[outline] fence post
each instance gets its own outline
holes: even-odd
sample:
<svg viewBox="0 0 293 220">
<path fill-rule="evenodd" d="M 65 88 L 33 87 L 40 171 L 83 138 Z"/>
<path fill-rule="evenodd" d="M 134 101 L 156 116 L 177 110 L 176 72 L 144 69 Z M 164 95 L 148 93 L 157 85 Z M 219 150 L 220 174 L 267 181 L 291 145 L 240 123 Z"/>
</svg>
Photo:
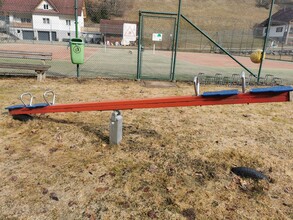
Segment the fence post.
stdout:
<svg viewBox="0 0 293 220">
<path fill-rule="evenodd" d="M 173 62 L 173 69 L 171 77 L 171 81 L 174 81 L 175 79 L 176 62 L 177 54 L 178 44 L 179 38 L 180 22 L 181 14 L 181 10 L 182 0 L 179 0 L 179 2 L 177 18 L 176 34 L 175 37 L 176 35 L 175 46 L 175 50 Z"/>
<path fill-rule="evenodd" d="M 230 47 L 230 54 L 232 52 L 233 54 L 233 48 L 231 47 L 233 47 L 234 33 L 234 29 L 233 29 L 231 38 Z"/>
<path fill-rule="evenodd" d="M 269 18 L 266 31 L 264 42 L 262 53 L 262 56 L 259 69 L 257 80 L 257 83 L 259 83 L 260 77 L 261 72 L 264 58 L 264 54 L 266 49 L 267 39 L 268 41 L 269 34 L 271 23 L 272 16 L 272 12 L 275 1 L 276 0 L 272 0 L 271 3 L 270 11 L 269 14 Z"/>
<path fill-rule="evenodd" d="M 139 20 L 138 37 L 138 44 L 137 61 L 137 75 L 136 79 L 139 80 L 140 80 L 141 75 L 141 71 L 142 53 L 141 55 L 142 49 L 142 42 L 141 38 L 142 34 L 142 13 L 143 12 L 139 11 Z"/>
<path fill-rule="evenodd" d="M 240 56 L 242 51 L 243 37 L 244 33 L 244 29 L 242 29 L 241 39 L 240 46 L 239 54 Z"/>
<path fill-rule="evenodd" d="M 75 0 L 75 37 L 78 38 L 78 0 Z M 77 65 L 77 78 L 81 77 L 80 76 L 80 67 L 78 63 Z"/>
</svg>

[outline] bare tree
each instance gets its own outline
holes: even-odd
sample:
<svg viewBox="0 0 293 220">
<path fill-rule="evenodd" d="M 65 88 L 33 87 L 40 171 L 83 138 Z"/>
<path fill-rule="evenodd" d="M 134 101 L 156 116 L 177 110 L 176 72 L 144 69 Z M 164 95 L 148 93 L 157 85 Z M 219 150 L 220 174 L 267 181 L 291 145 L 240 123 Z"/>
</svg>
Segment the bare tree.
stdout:
<svg viewBox="0 0 293 220">
<path fill-rule="evenodd" d="M 123 15 L 126 8 L 125 6 L 125 2 L 122 1 L 124 0 L 107 0 L 108 9 L 109 9 L 111 15 L 120 17 L 121 16 Z"/>
<path fill-rule="evenodd" d="M 87 13 L 89 17 L 92 22 L 99 23 L 101 19 L 109 19 L 110 17 L 110 15 L 106 1 L 104 1 L 100 2 L 91 0 L 87 0 L 86 5 L 86 7 Z"/>
<path fill-rule="evenodd" d="M 126 7 L 125 2 L 122 1 L 124 0 L 101 0 L 97 1 L 93 0 L 87 0 L 86 5 L 87 13 L 89 17 L 93 22 L 98 23 L 100 22 L 100 19 L 108 19 L 112 16 L 120 17 L 124 14 Z"/>
</svg>

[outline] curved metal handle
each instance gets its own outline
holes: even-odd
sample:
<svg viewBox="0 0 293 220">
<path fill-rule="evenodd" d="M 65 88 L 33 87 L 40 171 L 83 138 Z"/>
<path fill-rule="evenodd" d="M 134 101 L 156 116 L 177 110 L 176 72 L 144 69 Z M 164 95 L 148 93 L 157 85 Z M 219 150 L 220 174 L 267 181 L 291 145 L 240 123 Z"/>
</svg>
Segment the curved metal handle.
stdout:
<svg viewBox="0 0 293 220">
<path fill-rule="evenodd" d="M 45 101 L 48 105 L 54 105 L 55 103 L 55 93 L 51 90 L 47 90 L 49 91 L 45 91 L 43 95 L 43 97 Z M 47 99 L 48 94 L 51 94 L 52 96 L 52 102 L 50 103 Z"/>
<path fill-rule="evenodd" d="M 196 75 L 194 78 L 194 84 L 195 96 L 199 96 L 200 94 L 200 84 L 199 79 Z"/>
<path fill-rule="evenodd" d="M 246 91 L 246 84 L 245 73 L 243 70 L 241 74 L 242 88 L 242 93 L 245 93 Z"/>
<path fill-rule="evenodd" d="M 23 106 L 32 106 L 33 98 L 34 98 L 32 94 L 30 93 L 23 93 L 24 94 L 21 94 L 20 98 L 21 102 L 25 105 Z M 28 105 L 24 102 L 23 97 L 25 96 L 30 96 L 30 100 Z"/>
</svg>

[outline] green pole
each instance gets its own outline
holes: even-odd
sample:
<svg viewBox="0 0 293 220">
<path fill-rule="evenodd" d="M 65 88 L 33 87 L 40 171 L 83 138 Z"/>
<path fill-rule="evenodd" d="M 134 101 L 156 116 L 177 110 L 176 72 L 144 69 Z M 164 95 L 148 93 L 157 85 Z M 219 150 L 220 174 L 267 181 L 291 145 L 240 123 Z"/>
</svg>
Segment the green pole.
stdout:
<svg viewBox="0 0 293 220">
<path fill-rule="evenodd" d="M 136 78 L 139 82 L 141 75 L 141 65 L 142 53 L 141 55 L 142 51 L 142 38 L 141 40 L 142 32 L 142 14 L 140 10 L 139 12 L 139 19 L 138 36 L 138 44 L 137 61 L 137 76 Z"/>
<path fill-rule="evenodd" d="M 176 62 L 177 57 L 177 53 L 179 38 L 180 25 L 181 11 L 182 0 L 179 0 L 179 5 L 178 7 L 177 20 L 176 33 L 175 38 L 176 36 L 175 45 L 175 49 L 173 63 L 173 69 L 171 77 L 171 80 L 174 81 L 175 79 Z"/>
<path fill-rule="evenodd" d="M 173 73 L 173 67 L 174 61 L 173 63 L 174 57 L 174 45 L 175 37 L 176 33 L 175 35 L 176 27 L 176 18 L 174 18 L 174 24 L 173 31 L 172 35 L 173 33 L 172 40 L 172 44 L 171 51 L 172 49 L 171 61 L 170 76 L 169 75 L 170 79 L 172 79 Z"/>
<path fill-rule="evenodd" d="M 260 79 L 261 72 L 263 64 L 265 51 L 266 49 L 267 42 L 269 35 L 269 34 L 271 23 L 272 12 L 275 1 L 276 0 L 272 0 L 271 2 L 271 6 L 270 9 L 268 22 L 266 31 L 265 36 L 263 47 L 262 53 L 261 60 L 260 64 L 259 69 L 257 80 L 257 83 L 259 83 Z"/>
<path fill-rule="evenodd" d="M 78 38 L 78 0 L 75 0 L 75 37 Z M 78 63 L 77 65 L 77 78 L 81 77 L 80 76 L 80 67 Z"/>
</svg>

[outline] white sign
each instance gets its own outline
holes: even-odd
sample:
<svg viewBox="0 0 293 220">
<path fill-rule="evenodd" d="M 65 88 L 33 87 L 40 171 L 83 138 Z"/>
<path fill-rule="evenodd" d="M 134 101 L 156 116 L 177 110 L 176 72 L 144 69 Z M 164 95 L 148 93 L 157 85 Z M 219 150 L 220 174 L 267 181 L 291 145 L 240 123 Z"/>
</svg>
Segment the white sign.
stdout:
<svg viewBox="0 0 293 220">
<path fill-rule="evenodd" d="M 162 41 L 163 35 L 162 33 L 153 33 L 152 37 L 152 41 Z"/>
<path fill-rule="evenodd" d="M 123 26 L 123 40 L 126 41 L 136 41 L 136 31 L 137 33 L 136 28 L 136 24 L 126 23 L 124 23 Z"/>
</svg>

